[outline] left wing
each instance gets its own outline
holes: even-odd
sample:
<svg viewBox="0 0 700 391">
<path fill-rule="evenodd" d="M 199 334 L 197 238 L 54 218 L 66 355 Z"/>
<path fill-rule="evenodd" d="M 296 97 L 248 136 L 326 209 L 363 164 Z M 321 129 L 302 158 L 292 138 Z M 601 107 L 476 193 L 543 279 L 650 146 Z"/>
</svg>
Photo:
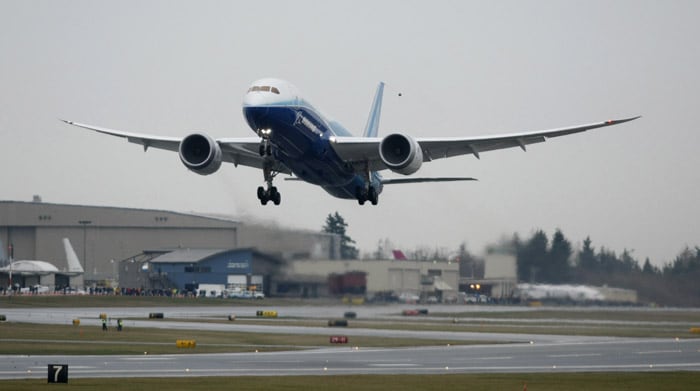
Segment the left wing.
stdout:
<svg viewBox="0 0 700 391">
<path fill-rule="evenodd" d="M 264 160 L 259 154 L 260 138 L 256 137 L 247 137 L 243 138 L 224 138 L 215 140 L 222 150 L 222 160 L 236 165 L 240 165 L 262 169 Z M 149 148 L 153 148 L 179 152 L 180 141 L 184 138 L 174 137 L 167 137 L 121 131 L 64 120 L 61 120 L 66 123 L 101 133 L 123 138 L 126 138 L 128 142 L 142 145 L 145 151 Z M 290 170 L 279 162 L 275 162 L 274 170 L 283 173 L 290 173 Z"/>
<path fill-rule="evenodd" d="M 549 138 L 563 136 L 603 127 L 611 126 L 641 118 L 635 117 L 555 129 L 492 136 L 453 138 L 414 138 L 423 151 L 423 162 L 462 155 L 473 155 L 480 159 L 480 153 L 501 149 L 519 147 L 525 151 L 526 145 L 543 142 Z M 334 137 L 332 141 L 332 145 L 337 154 L 344 160 L 350 163 L 361 163 L 369 165 L 370 170 L 376 171 L 387 169 L 379 155 L 379 145 L 383 138 L 376 137 L 368 138 L 346 137 Z"/>
</svg>

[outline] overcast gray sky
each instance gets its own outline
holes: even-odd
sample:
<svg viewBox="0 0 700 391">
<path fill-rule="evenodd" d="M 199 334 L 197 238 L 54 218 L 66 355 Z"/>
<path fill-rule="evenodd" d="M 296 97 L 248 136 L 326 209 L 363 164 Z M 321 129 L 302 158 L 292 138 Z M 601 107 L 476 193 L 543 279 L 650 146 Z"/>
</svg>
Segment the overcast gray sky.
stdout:
<svg viewBox="0 0 700 391">
<path fill-rule="evenodd" d="M 29 201 L 37 193 L 47 202 L 147 208 L 226 214 L 308 229 L 320 229 L 327 214 L 337 210 L 349 222 L 349 233 L 364 251 L 372 251 L 383 237 L 407 251 L 422 246 L 455 249 L 464 241 L 472 252 L 482 253 L 484 246 L 516 231 L 526 238 L 539 227 L 550 235 L 559 227 L 577 246 L 588 234 L 597 248 L 604 246 L 619 253 L 628 248 L 641 260 L 648 256 L 658 265 L 672 260 L 684 246 L 700 244 L 700 132 L 697 128 L 700 97 L 699 1 L 516 1 L 492 2 L 444 1 L 14 1 L 0 0 L 0 199 Z M 254 193 L 263 176 L 257 170 L 226 165 L 216 174 L 203 178 L 184 169 L 175 153 L 153 150 L 146 153 L 126 141 L 63 125 L 59 118 L 125 130 L 181 137 L 196 129 L 218 137 L 252 136 L 241 114 L 241 100 L 250 82 L 263 77 L 282 77 L 294 83 L 311 102 L 359 136 L 362 131 L 377 82 L 387 82 L 380 134 L 398 130 L 416 136 L 474 136 L 558 127 L 637 115 L 645 117 L 632 123 L 557 139 L 529 147 L 527 153 L 514 149 L 443 160 L 424 165 L 418 176 L 474 176 L 480 182 L 387 186 L 377 207 L 332 198 L 321 189 L 304 183 L 277 181 L 284 198 L 281 207 L 261 206 Z"/>
</svg>

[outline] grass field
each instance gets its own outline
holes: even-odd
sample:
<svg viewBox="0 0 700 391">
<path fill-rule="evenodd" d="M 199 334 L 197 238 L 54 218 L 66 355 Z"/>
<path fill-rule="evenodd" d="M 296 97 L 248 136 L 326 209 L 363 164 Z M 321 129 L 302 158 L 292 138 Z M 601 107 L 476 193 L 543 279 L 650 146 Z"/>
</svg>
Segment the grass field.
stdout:
<svg viewBox="0 0 700 391">
<path fill-rule="evenodd" d="M 646 308 L 545 307 L 523 311 L 482 311 L 479 306 L 468 306 L 456 305 L 447 307 L 449 312 L 436 313 L 430 312 L 430 319 L 419 317 L 408 317 L 401 320 L 373 320 L 359 319 L 350 321 L 351 327 L 404 330 L 544 334 L 559 334 L 597 336 L 680 338 L 699 338 L 700 334 L 689 333 L 690 327 L 700 326 L 700 311 L 689 309 L 658 309 L 650 310 Z M 72 308 L 89 307 L 109 309 L 115 307 L 139 307 L 216 306 L 220 307 L 261 305 L 282 307 L 292 305 L 338 305 L 338 300 L 266 299 L 262 301 L 225 299 L 115 296 L 0 296 L 0 314 L 3 308 Z M 264 321 L 254 318 L 239 318 L 236 323 L 288 326 L 324 326 L 326 321 L 318 319 L 279 318 L 272 321 Z M 228 322 L 222 315 L 221 319 L 179 319 L 189 322 Z M 178 321 L 170 317 L 169 321 Z"/>
<path fill-rule="evenodd" d="M 318 335 L 300 335 L 249 333 L 193 330 L 177 330 L 146 328 L 126 328 L 121 333 L 113 330 L 104 333 L 99 326 L 77 326 L 10 323 L 0 323 L 0 354 L 45 355 L 57 354 L 66 355 L 76 354 L 85 355 L 145 354 L 209 353 L 223 353 L 304 349 L 330 345 L 328 336 Z M 421 340 L 402 338 L 350 337 L 349 346 L 376 347 L 392 347 L 476 344 L 478 342 L 439 340 Z M 196 348 L 191 349 L 176 348 L 176 340 L 196 340 Z M 480 340 L 479 344 L 489 343 Z"/>
<path fill-rule="evenodd" d="M 0 389 L 17 391 L 42 390 L 127 390 L 165 389 L 171 391 L 183 390 L 192 391 L 208 391 L 220 389 L 251 390 L 298 390 L 302 391 L 329 390 L 339 391 L 352 390 L 376 391 L 405 390 L 433 390 L 442 391 L 455 389 L 466 390 L 486 390 L 575 391 L 585 390 L 610 391 L 655 391 L 696 390 L 700 389 L 700 374 L 693 372 L 665 372 L 661 373 L 527 374 L 405 375 L 306 376 L 254 377 L 205 377 L 157 379 L 147 378 L 107 379 L 84 379 L 70 380 L 68 385 L 47 384 L 46 379 L 36 380 L 0 381 Z"/>
</svg>

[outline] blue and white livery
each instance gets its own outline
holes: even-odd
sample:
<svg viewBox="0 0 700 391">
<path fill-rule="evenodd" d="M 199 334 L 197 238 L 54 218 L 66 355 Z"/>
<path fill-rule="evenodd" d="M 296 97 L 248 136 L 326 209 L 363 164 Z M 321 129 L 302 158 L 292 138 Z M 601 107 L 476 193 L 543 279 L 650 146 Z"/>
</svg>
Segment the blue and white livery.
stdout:
<svg viewBox="0 0 700 391">
<path fill-rule="evenodd" d="M 382 137 L 378 134 L 384 85 L 380 82 L 374 98 L 363 136 L 355 137 L 340 124 L 327 118 L 303 98 L 295 86 L 284 80 L 268 78 L 256 81 L 249 88 L 243 100 L 243 115 L 256 137 L 214 139 L 203 133 L 194 133 L 184 137 L 164 137 L 113 130 L 64 120 L 66 123 L 111 135 L 125 138 L 130 142 L 142 145 L 146 151 L 150 147 L 178 152 L 181 160 L 188 169 L 201 175 L 208 175 L 217 171 L 223 162 L 262 169 L 266 186 L 257 188 L 257 196 L 263 205 L 271 201 L 277 206 L 281 201 L 280 193 L 272 182 L 279 173 L 292 175 L 296 179 L 320 186 L 334 197 L 357 200 L 361 205 L 368 201 L 376 205 L 385 184 L 475 180 L 467 177 L 435 178 L 382 178 L 378 171 L 387 170 L 407 176 L 416 173 L 424 162 L 461 155 L 472 155 L 479 158 L 481 153 L 499 149 L 518 147 L 524 150 L 528 144 L 543 142 L 548 138 L 566 135 L 634 120 L 636 117 L 557 129 L 493 136 L 453 138 L 416 138 L 398 132 Z"/>
</svg>

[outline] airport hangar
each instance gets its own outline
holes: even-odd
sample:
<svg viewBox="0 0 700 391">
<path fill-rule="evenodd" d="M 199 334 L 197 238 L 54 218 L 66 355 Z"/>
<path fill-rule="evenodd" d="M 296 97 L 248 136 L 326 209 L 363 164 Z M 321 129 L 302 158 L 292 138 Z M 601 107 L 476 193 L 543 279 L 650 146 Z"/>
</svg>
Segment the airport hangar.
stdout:
<svg viewBox="0 0 700 391">
<path fill-rule="evenodd" d="M 12 245 L 14 260 L 37 260 L 49 262 L 61 271 L 67 267 L 61 238 L 69 238 L 85 271 L 84 276 L 85 286 L 91 286 L 106 280 L 117 280 L 119 261 L 132 258 L 150 249 L 161 251 L 165 249 L 203 248 L 218 249 L 254 248 L 261 253 L 271 254 L 284 259 L 339 259 L 339 239 L 337 235 L 318 232 L 282 228 L 277 226 L 243 222 L 228 219 L 157 210 L 45 203 L 41 202 L 0 201 L 0 241 L 6 257 L 10 256 L 7 248 Z M 8 275 L 0 276 L 0 286 L 8 285 Z"/>
<path fill-rule="evenodd" d="M 425 262 L 382 260 L 339 260 L 339 239 L 337 235 L 240 222 L 234 220 L 157 210 L 58 204 L 40 202 L 0 201 L 0 240 L 5 248 L 12 243 L 15 260 L 30 259 L 51 262 L 61 271 L 66 265 L 61 239 L 69 238 L 85 270 L 84 280 L 87 287 L 119 278 L 119 287 L 158 289 L 169 287 L 180 289 L 192 288 L 192 283 L 242 285 L 243 277 L 248 288 L 262 285 L 265 292 L 272 295 L 317 297 L 329 295 L 329 275 L 359 272 L 368 275 L 365 291 L 369 293 L 387 291 L 415 293 L 457 291 L 458 264 L 453 262 Z M 0 286 L 7 286 L 7 276 L 0 275 Z M 41 283 L 51 286 L 51 279 L 42 279 Z M 191 273 L 187 277 L 177 273 Z"/>
</svg>

